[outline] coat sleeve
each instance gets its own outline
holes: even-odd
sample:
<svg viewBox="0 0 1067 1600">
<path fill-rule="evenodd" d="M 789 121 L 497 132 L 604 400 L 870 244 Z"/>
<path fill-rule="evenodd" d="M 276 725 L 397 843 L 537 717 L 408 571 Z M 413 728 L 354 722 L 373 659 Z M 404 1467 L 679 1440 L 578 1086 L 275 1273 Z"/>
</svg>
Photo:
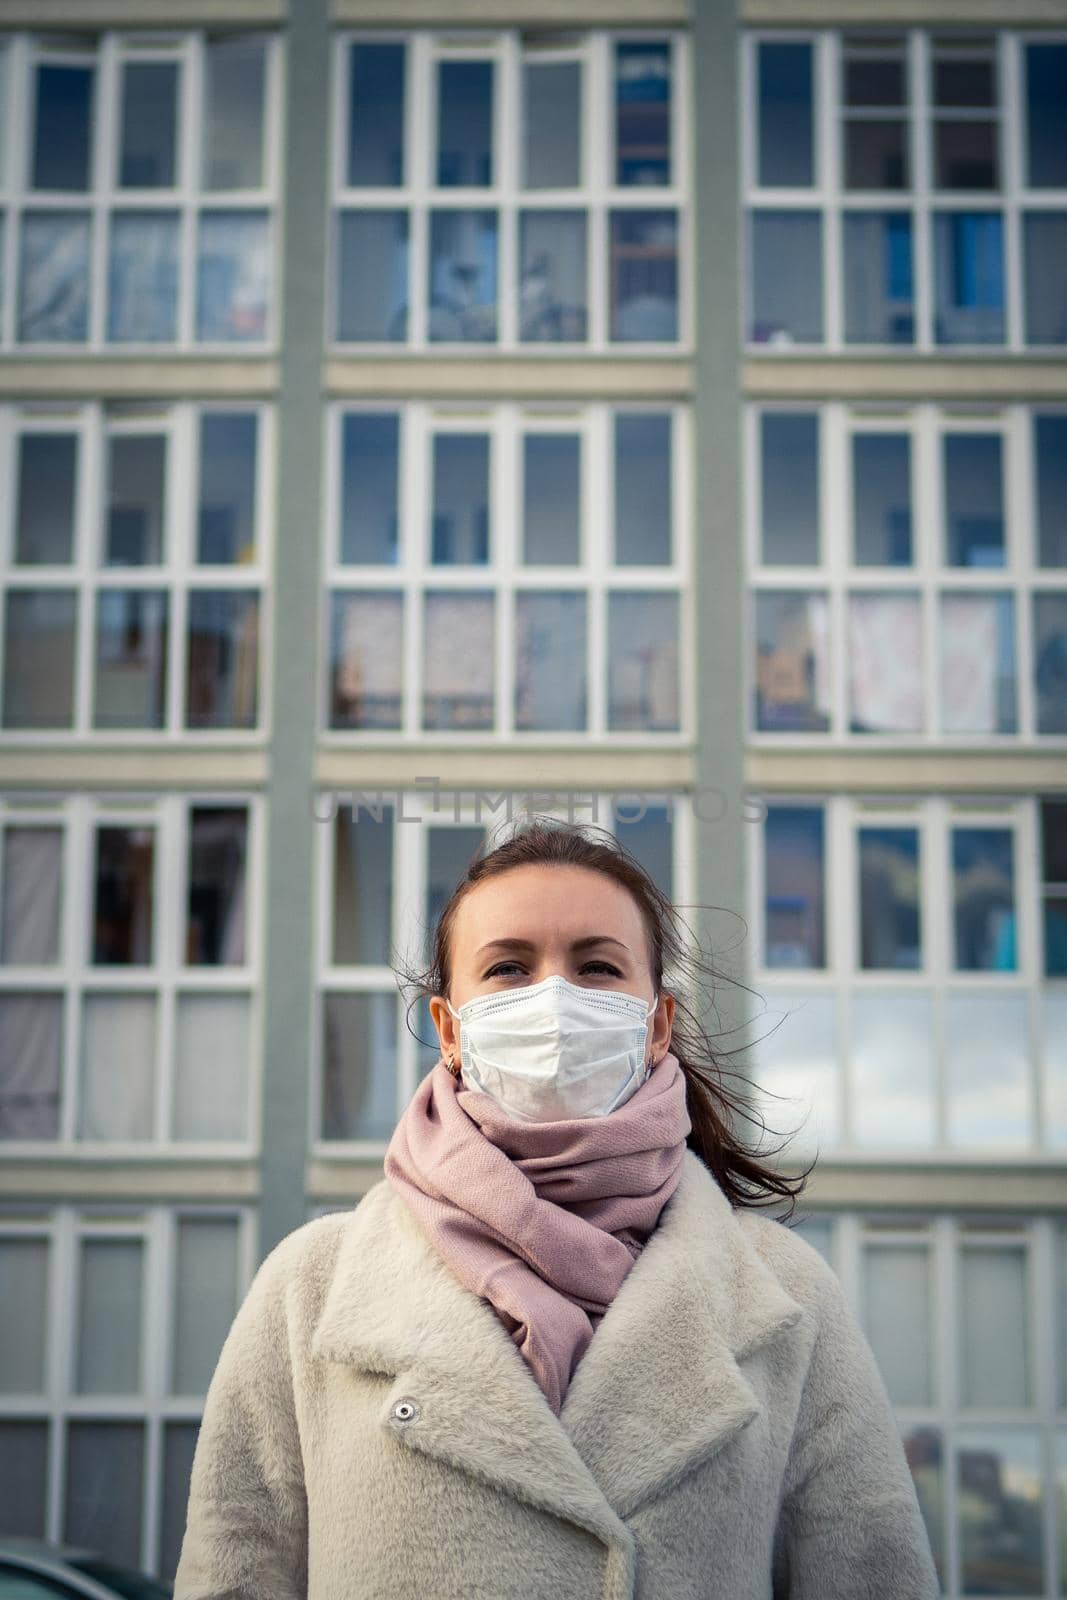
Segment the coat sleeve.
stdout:
<svg viewBox="0 0 1067 1600">
<path fill-rule="evenodd" d="M 775 1545 L 774 1597 L 782 1600 L 938 1600 L 940 1588 L 923 1519 L 891 1404 L 869 1343 L 853 1315 L 837 1277 L 814 1250 L 812 1265 L 820 1280 L 819 1321 L 786 1470 Z"/>
<path fill-rule="evenodd" d="M 174 1600 L 307 1600 L 307 1517 L 302 1455 L 293 1391 L 289 1305 L 298 1246 L 294 1233 L 282 1241 L 263 1261 L 227 1335 L 208 1391 L 192 1466 L 185 1532 L 174 1587 Z"/>
</svg>

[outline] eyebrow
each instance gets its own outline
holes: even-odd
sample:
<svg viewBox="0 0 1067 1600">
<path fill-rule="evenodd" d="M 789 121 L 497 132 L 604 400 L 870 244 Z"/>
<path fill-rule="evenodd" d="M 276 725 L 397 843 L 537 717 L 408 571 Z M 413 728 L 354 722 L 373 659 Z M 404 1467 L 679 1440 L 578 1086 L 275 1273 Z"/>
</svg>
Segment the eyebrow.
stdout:
<svg viewBox="0 0 1067 1600">
<path fill-rule="evenodd" d="M 537 948 L 532 942 L 517 938 L 505 938 L 491 941 L 481 947 L 476 954 L 480 955 L 492 949 L 510 949 L 531 951 Z M 612 944 L 629 953 L 629 949 L 622 941 L 606 935 L 589 935 L 573 941 L 570 947 L 572 951 L 577 951 L 601 944 Z"/>
</svg>

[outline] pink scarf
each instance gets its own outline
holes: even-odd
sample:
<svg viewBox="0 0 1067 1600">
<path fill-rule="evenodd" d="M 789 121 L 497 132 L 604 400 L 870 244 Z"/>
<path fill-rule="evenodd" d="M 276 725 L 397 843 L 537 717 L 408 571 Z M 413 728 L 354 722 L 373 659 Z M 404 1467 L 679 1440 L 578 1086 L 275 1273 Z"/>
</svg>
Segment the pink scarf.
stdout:
<svg viewBox="0 0 1067 1600">
<path fill-rule="evenodd" d="M 463 1086 L 440 1059 L 421 1082 L 397 1124 L 385 1155 L 384 1170 L 430 1239 L 466 1287 L 492 1304 L 557 1416 L 575 1370 L 595 1330 L 655 1226 L 678 1181 L 691 1122 L 687 1110 L 684 1075 L 675 1054 L 668 1052 L 629 1101 L 606 1116 L 537 1123 L 511 1118 L 490 1095 Z"/>
</svg>

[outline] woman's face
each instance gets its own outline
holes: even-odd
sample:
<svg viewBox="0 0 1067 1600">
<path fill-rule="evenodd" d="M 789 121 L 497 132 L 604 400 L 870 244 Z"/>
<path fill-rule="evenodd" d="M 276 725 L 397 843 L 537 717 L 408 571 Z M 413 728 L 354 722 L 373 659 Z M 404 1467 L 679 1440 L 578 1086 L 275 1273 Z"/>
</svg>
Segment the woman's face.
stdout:
<svg viewBox="0 0 1067 1600">
<path fill-rule="evenodd" d="M 654 990 L 645 925 L 637 905 L 627 889 L 605 874 L 579 866 L 533 864 L 510 869 L 481 883 L 464 895 L 454 921 L 451 952 L 452 982 L 448 998 L 456 1010 L 476 996 L 535 985 L 555 974 L 576 985 L 617 990 L 652 1001 Z M 646 1052 L 657 1063 L 669 1048 L 675 1001 L 663 994 L 649 1019 Z M 437 995 L 428 1002 L 444 1055 L 460 1067 L 459 1024 L 449 1012 L 445 996 Z"/>
</svg>

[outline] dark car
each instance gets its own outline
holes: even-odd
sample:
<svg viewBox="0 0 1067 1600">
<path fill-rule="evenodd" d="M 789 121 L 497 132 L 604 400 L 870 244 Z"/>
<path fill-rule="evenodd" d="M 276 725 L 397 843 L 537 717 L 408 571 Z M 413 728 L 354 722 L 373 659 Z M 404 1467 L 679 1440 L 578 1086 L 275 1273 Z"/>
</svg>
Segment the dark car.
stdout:
<svg viewBox="0 0 1067 1600">
<path fill-rule="evenodd" d="M 54 1544 L 34 1539 L 10 1537 L 0 1539 L 0 1600 L 172 1600 L 173 1587 L 134 1570 L 116 1564 L 92 1549 Z"/>
</svg>

